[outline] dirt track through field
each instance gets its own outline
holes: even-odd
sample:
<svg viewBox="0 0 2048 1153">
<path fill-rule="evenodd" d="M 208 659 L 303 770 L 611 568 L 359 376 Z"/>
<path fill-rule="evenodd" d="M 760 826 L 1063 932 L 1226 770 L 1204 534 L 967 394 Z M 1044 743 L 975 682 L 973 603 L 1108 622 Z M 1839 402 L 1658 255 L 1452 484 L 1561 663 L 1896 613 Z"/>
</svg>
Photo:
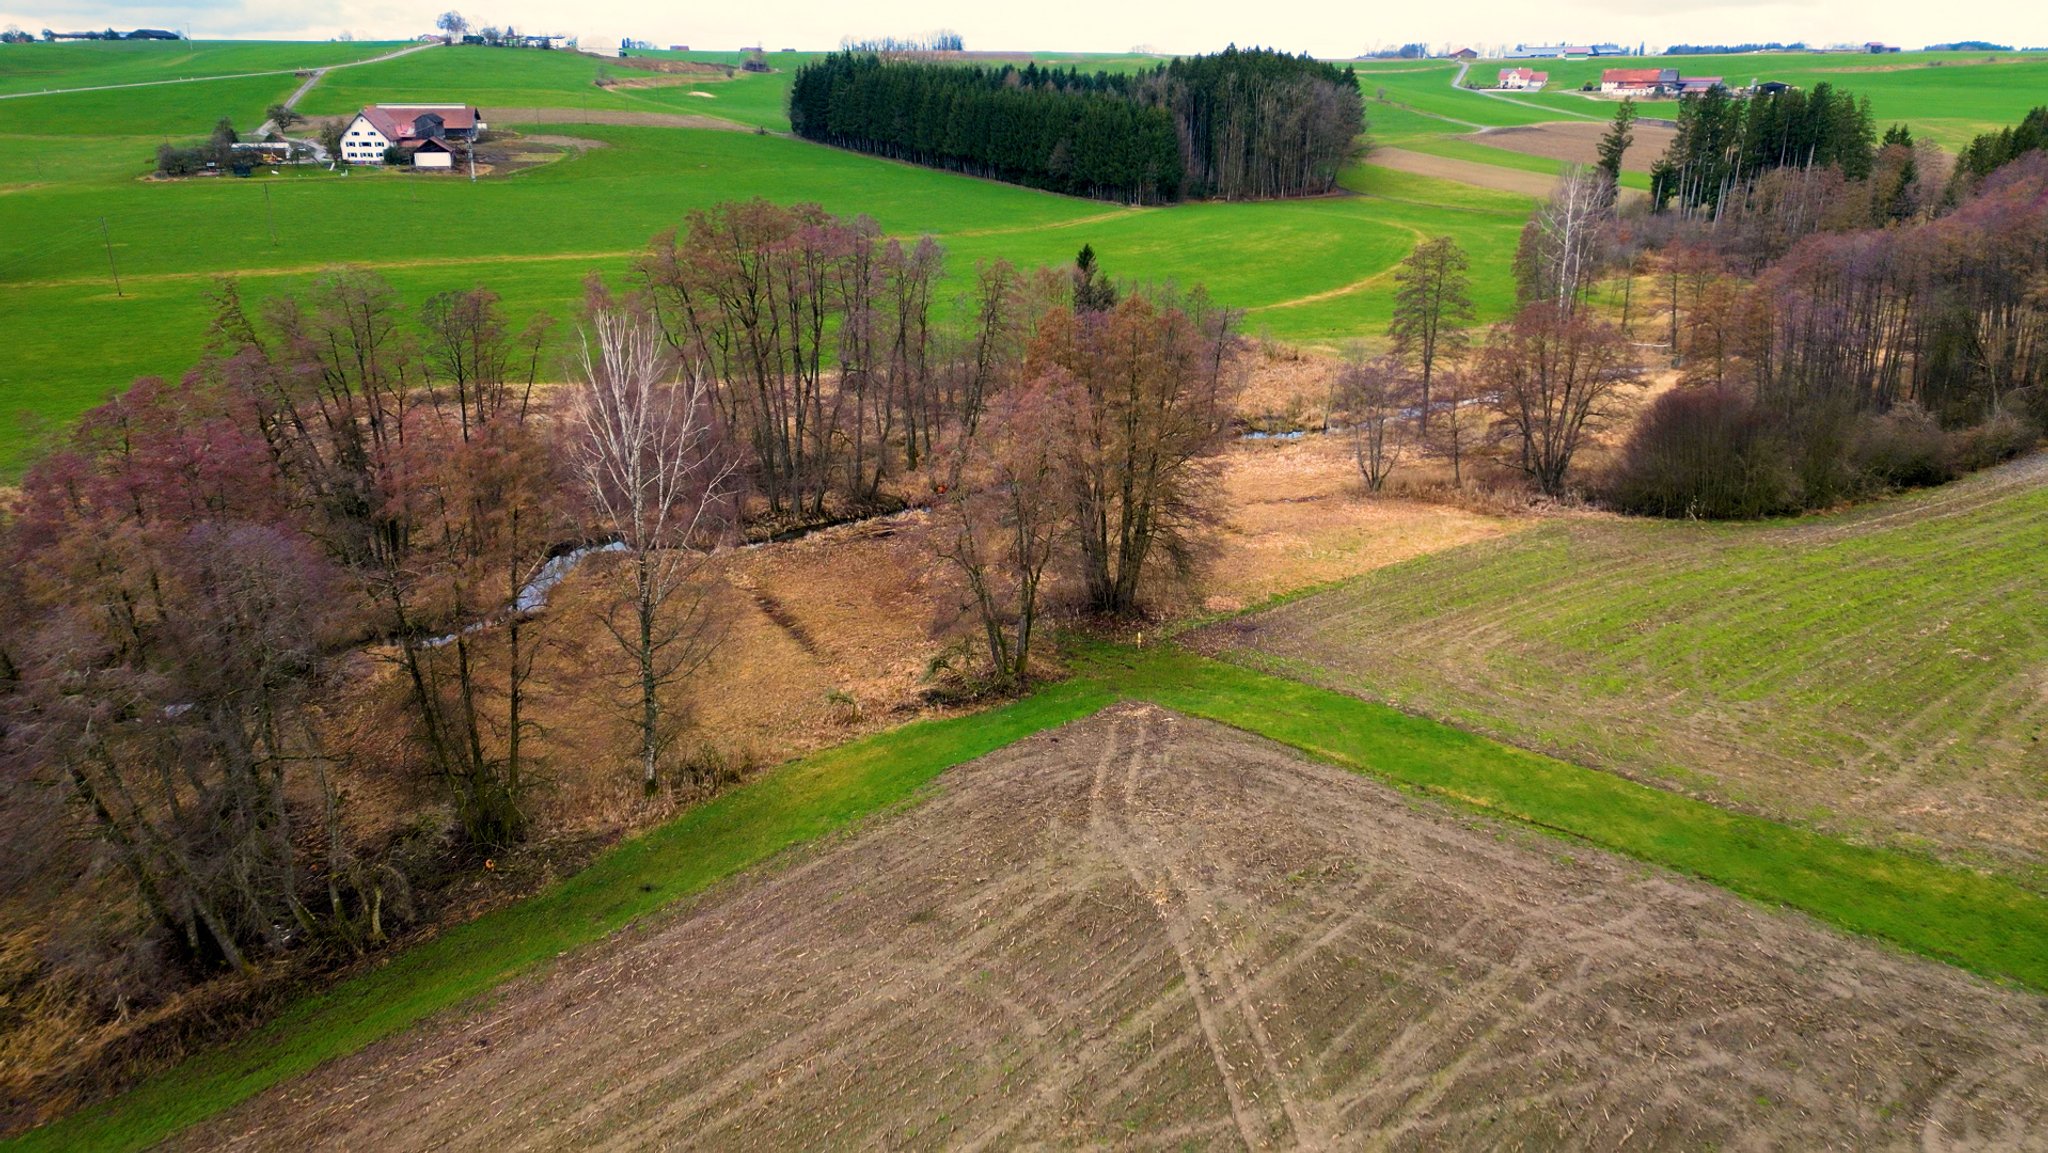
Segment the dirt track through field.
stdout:
<svg viewBox="0 0 2048 1153">
<path fill-rule="evenodd" d="M 175 1143 L 189 1149 L 1007 1148 L 1030 1143 L 1226 1149 L 1251 1147 L 1922 1148 L 2042 1147 L 2048 1121 L 2048 1011 L 2041 1001 L 1632 864 L 1429 806 L 1244 735 L 1137 704 L 1035 737 L 948 774 L 928 802 L 589 950 L 461 1015 L 437 1020 L 259 1097 Z"/>
</svg>

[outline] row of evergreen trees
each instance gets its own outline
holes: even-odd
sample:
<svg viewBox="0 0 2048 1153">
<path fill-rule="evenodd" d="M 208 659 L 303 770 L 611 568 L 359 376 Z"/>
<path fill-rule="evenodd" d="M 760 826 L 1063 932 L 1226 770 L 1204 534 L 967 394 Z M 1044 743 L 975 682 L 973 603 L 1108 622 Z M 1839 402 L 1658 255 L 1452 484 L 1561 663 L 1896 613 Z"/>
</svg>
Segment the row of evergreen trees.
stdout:
<svg viewBox="0 0 2048 1153">
<path fill-rule="evenodd" d="M 1794 89 L 1740 100 L 1719 86 L 1680 102 L 1677 136 L 1652 171 L 1652 197 L 1660 212 L 1675 201 L 1684 213 L 1714 215 L 1726 197 L 1745 188 L 1763 174 L 1776 168 L 1838 168 L 1852 180 L 1869 176 L 1876 152 L 1875 128 L 1867 98 L 1860 101 L 1822 81 L 1808 91 Z"/>
<path fill-rule="evenodd" d="M 2010 162 L 2030 152 L 2048 149 L 2048 106 L 2037 106 L 2028 112 L 2017 125 L 1977 136 L 1957 154 L 1954 179 L 1972 188 L 1986 176 Z"/>
<path fill-rule="evenodd" d="M 1343 164 L 1357 151 L 1364 111 L 1354 74 L 1303 56 L 1232 48 L 1218 55 L 1176 60 L 1137 74 L 1086 73 L 1071 68 L 961 67 L 844 51 L 803 66 L 794 77 L 790 109 L 793 130 L 808 139 L 908 161 L 1076 195 L 1134 203 L 1162 203 L 1186 197 L 1240 199 L 1311 195 L 1330 191 Z"/>
</svg>

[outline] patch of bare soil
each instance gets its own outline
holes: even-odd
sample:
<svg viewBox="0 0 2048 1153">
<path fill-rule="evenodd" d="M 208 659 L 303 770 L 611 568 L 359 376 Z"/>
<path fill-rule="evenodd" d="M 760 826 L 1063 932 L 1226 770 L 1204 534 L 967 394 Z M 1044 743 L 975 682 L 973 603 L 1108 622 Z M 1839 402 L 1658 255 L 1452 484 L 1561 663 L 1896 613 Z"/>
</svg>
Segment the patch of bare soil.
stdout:
<svg viewBox="0 0 2048 1153">
<path fill-rule="evenodd" d="M 690 76 L 700 79 L 726 79 L 732 77 L 734 70 L 732 66 L 707 62 L 678 59 L 638 56 L 605 61 L 606 67 L 614 66 L 631 70 L 665 75 Z"/>
<path fill-rule="evenodd" d="M 748 126 L 720 118 L 687 114 L 663 113 L 619 110 L 537 107 L 506 108 L 492 107 L 492 121 L 508 124 L 578 124 L 667 127 L 751 131 Z"/>
<path fill-rule="evenodd" d="M 1620 859 L 1444 810 L 1233 731 L 1136 704 L 1030 739 L 946 775 L 927 802 L 856 837 L 802 854 L 562 962 L 551 972 L 273 1090 L 173 1143 L 183 1149 L 1001 1148 L 1035 1144 L 1194 1148 L 2041 1148 L 2048 1118 L 2048 1008 L 2042 1001 Z"/>
<path fill-rule="evenodd" d="M 1476 143 L 1511 151 L 1590 166 L 1598 160 L 1597 144 L 1610 127 L 1607 123 L 1594 121 L 1565 121 L 1513 127 L 1488 128 L 1465 138 Z M 1638 121 L 1632 128 L 1633 142 L 1624 157 L 1624 170 L 1648 172 L 1657 158 L 1663 156 L 1676 134 L 1676 129 Z"/>
<path fill-rule="evenodd" d="M 1373 148 L 1368 159 L 1369 163 L 1392 170 L 1538 198 L 1548 197 L 1558 180 L 1551 175 L 1381 146 Z"/>
</svg>

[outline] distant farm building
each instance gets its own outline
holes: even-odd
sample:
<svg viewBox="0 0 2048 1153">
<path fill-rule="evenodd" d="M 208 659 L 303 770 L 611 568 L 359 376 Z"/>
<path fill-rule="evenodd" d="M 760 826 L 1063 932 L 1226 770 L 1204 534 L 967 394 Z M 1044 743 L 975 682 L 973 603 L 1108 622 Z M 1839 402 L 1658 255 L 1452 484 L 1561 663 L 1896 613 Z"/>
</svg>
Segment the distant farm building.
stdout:
<svg viewBox="0 0 2048 1153">
<path fill-rule="evenodd" d="M 1475 60 L 1479 56 L 1478 52 L 1470 48 L 1461 48 L 1446 54 L 1448 59 L 1467 61 Z"/>
<path fill-rule="evenodd" d="M 1715 88 L 1726 88 L 1722 77 L 1708 77 L 1686 78 L 1679 81 L 1677 92 L 1681 96 L 1703 94 Z"/>
<path fill-rule="evenodd" d="M 411 105 L 379 105 L 364 107 L 343 132 L 340 160 L 352 164 L 384 164 L 387 150 L 395 146 L 406 154 L 414 166 L 422 168 L 452 168 L 453 149 L 450 141 L 472 142 L 487 126 L 480 111 L 472 106 L 457 104 Z"/>
<path fill-rule="evenodd" d="M 1499 70 L 1498 77 L 1498 87 L 1502 89 L 1525 90 L 1539 90 L 1548 83 L 1549 74 L 1524 67 Z"/>
<path fill-rule="evenodd" d="M 1865 51 L 1872 54 L 1880 54 L 1897 53 L 1901 51 L 1901 47 L 1888 45 L 1880 42 L 1869 42 L 1864 45 Z"/>
<path fill-rule="evenodd" d="M 1600 88 L 1602 93 L 1630 96 L 1654 96 L 1671 94 L 1679 88 L 1681 81 L 1677 69 L 1605 69 L 1602 74 Z"/>
</svg>

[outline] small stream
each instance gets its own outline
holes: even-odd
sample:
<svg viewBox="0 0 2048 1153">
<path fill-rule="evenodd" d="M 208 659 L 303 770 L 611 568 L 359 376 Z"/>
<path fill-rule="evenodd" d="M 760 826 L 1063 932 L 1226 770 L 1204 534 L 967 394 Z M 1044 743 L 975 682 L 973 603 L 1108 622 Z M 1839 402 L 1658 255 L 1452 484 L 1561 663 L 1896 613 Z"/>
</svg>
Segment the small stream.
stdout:
<svg viewBox="0 0 2048 1153">
<path fill-rule="evenodd" d="M 508 611 L 470 624 L 458 632 L 435 637 L 422 642 L 424 647 L 438 648 L 454 642 L 459 636 L 475 633 L 511 615 L 526 616 L 545 610 L 549 593 L 566 579 L 584 559 L 594 554 L 631 551 L 622 540 L 603 544 L 579 547 L 548 559 L 521 588 Z"/>
</svg>

